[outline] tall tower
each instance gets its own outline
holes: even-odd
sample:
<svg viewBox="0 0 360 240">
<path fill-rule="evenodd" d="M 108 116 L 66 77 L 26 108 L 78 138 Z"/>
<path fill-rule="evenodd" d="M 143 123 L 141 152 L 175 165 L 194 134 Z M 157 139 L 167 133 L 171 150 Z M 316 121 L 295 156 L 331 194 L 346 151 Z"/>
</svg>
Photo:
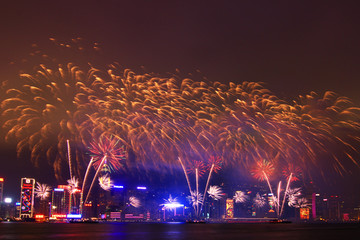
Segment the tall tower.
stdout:
<svg viewBox="0 0 360 240">
<path fill-rule="evenodd" d="M 4 178 L 0 178 L 0 203 L 3 202 L 3 192 L 4 182 Z"/>
<path fill-rule="evenodd" d="M 20 217 L 23 218 L 32 218 L 33 216 L 34 195 L 35 180 L 36 179 L 30 178 L 22 178 L 21 181 L 21 190 L 20 209 Z"/>
</svg>

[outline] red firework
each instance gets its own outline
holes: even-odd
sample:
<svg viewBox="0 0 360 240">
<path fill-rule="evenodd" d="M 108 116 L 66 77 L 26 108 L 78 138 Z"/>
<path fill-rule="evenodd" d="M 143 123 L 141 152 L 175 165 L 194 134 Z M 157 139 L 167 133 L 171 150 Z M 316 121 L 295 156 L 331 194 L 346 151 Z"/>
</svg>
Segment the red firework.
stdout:
<svg viewBox="0 0 360 240">
<path fill-rule="evenodd" d="M 262 181 L 266 180 L 266 178 L 272 174 L 274 170 L 274 167 L 272 163 L 268 161 L 264 160 L 256 162 L 256 166 L 251 170 L 251 174 L 257 179 L 260 181 Z"/>
<path fill-rule="evenodd" d="M 198 176 L 201 177 L 205 174 L 206 170 L 206 166 L 202 161 L 194 160 L 191 162 L 191 166 L 186 170 L 188 174 L 189 173 L 195 173 L 196 171 L 197 168 L 198 170 Z"/>
<path fill-rule="evenodd" d="M 295 181 L 299 181 L 300 180 L 299 177 L 301 176 L 302 172 L 300 168 L 301 167 L 296 166 L 293 164 L 289 163 L 286 167 L 284 167 L 282 172 L 283 176 L 285 176 L 287 180 L 289 179 L 290 175 L 291 174 L 292 174 L 291 178 L 291 182 Z"/>
<path fill-rule="evenodd" d="M 108 167 L 110 171 L 115 171 L 119 170 L 122 166 L 122 165 L 121 161 L 125 159 L 126 158 L 125 153 L 124 146 L 119 146 L 119 140 L 117 140 L 112 137 L 101 137 L 98 142 L 94 142 L 90 143 L 90 149 L 89 147 L 90 155 L 94 158 L 94 162 L 93 165 L 96 170 L 99 166 L 103 158 L 106 157 L 105 164 L 103 165 L 108 166 Z"/>
<path fill-rule="evenodd" d="M 213 163 L 214 165 L 213 170 L 215 173 L 219 173 L 218 172 L 221 168 L 222 163 L 222 159 L 218 156 L 214 157 L 216 156 L 212 156 L 208 159 L 209 169 L 210 169 L 212 165 Z"/>
</svg>

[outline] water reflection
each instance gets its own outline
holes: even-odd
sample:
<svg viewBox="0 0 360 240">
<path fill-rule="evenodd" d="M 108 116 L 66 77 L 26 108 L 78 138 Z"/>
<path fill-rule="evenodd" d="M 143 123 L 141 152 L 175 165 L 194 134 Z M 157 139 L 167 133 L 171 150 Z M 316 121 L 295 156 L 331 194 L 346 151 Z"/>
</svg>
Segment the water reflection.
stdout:
<svg viewBox="0 0 360 240">
<path fill-rule="evenodd" d="M 0 239 L 61 239 L 90 240 L 95 239 L 108 240 L 112 239 L 133 240 L 160 240 L 165 239 L 178 240 L 187 239 L 191 240 L 234 239 L 274 239 L 278 240 L 283 239 L 317 239 L 321 240 L 342 239 L 351 239 L 355 236 L 360 234 L 360 228 L 358 224 L 197 224 L 175 223 L 111 223 L 89 224 L 78 223 L 74 224 L 25 223 L 0 223 Z"/>
</svg>

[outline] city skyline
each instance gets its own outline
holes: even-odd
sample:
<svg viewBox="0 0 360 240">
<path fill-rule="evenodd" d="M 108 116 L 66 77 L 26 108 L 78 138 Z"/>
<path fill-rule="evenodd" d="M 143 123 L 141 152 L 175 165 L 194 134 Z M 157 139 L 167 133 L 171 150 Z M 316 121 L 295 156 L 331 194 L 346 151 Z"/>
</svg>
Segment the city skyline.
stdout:
<svg viewBox="0 0 360 240">
<path fill-rule="evenodd" d="M 325 6 L 319 3 L 287 4 L 262 3 L 262 5 L 230 2 L 219 7 L 212 1 L 206 9 L 199 3 L 189 4 L 157 2 L 152 4 L 136 4 L 114 5 L 110 3 L 99 6 L 94 2 L 76 2 L 68 6 L 66 2 L 50 4 L 41 9 L 36 9 L 32 3 L 25 11 L 26 3 L 19 5 L 8 3 L 9 12 L 14 13 L 18 11 L 18 18 L 10 20 L 9 14 L 3 14 L 8 38 L 2 40 L 1 79 L 13 81 L 15 72 L 20 71 L 24 65 L 28 74 L 34 75 L 31 69 L 42 62 L 32 62 L 29 53 L 38 49 L 51 54 L 52 48 L 49 44 L 59 45 L 80 37 L 102 50 L 94 55 L 86 53 L 84 58 L 76 55 L 74 61 L 95 62 L 95 67 L 118 60 L 123 69 L 129 68 L 140 74 L 154 73 L 162 76 L 170 72 L 199 81 L 229 83 L 241 84 L 246 81 L 253 82 L 264 82 L 264 86 L 280 99 L 287 102 L 291 105 L 293 100 L 298 100 L 298 96 L 317 92 L 321 98 L 326 91 L 333 91 L 342 96 L 349 97 L 358 107 L 360 102 L 358 93 L 360 76 L 357 70 L 357 59 L 359 34 L 355 30 L 358 22 L 355 18 L 356 14 L 351 5 L 339 5 L 332 2 Z M 30 156 L 17 160 L 14 144 L 5 144 L 3 139 L 5 135 L 2 128 L 1 159 L 3 166 L 0 176 L 5 178 L 5 191 L 8 182 L 12 189 L 20 184 L 13 182 L 22 177 L 39 177 L 41 182 L 54 182 L 50 172 L 45 173 L 41 168 L 37 170 L 30 162 Z M 344 177 L 350 192 L 358 186 L 356 176 Z M 48 56 L 67 60 L 65 55 Z M 100 17 L 96 21 L 91 18 L 96 12 Z M 67 28 L 55 27 L 59 23 L 63 23 Z M 343 181 L 339 175 L 331 181 Z M 65 13 L 70 14 L 69 20 L 64 20 Z M 353 154 L 356 163 L 360 155 Z M 245 9 L 250 9 L 252 13 L 247 13 Z M 27 63 L 21 59 L 30 59 Z M 56 39 L 50 42 L 49 38 Z"/>
</svg>

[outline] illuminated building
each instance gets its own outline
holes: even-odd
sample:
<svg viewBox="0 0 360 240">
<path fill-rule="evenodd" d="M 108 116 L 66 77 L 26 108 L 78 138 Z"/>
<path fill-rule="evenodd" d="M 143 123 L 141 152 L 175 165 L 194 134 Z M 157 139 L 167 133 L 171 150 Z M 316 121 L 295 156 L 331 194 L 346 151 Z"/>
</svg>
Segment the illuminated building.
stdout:
<svg viewBox="0 0 360 240">
<path fill-rule="evenodd" d="M 3 192 L 4 182 L 4 178 L 0 178 L 0 202 L 3 202 Z"/>
<path fill-rule="evenodd" d="M 233 218 L 234 216 L 234 203 L 233 199 L 226 199 L 226 213 L 225 217 L 228 218 Z"/>
<path fill-rule="evenodd" d="M 50 216 L 53 217 L 62 216 L 66 215 L 65 216 L 69 213 L 69 206 L 70 200 L 69 196 L 70 196 L 69 192 L 66 189 L 62 188 L 54 188 L 52 192 L 52 197 L 50 211 Z"/>
<path fill-rule="evenodd" d="M 299 209 L 300 213 L 300 219 L 303 220 L 309 220 L 310 218 L 310 209 L 308 208 L 301 208 Z"/>
<path fill-rule="evenodd" d="M 22 178 L 21 181 L 21 189 L 20 208 L 20 217 L 23 218 L 32 218 L 33 216 L 34 195 L 35 179 L 31 178 L 30 178 Z"/>
</svg>

